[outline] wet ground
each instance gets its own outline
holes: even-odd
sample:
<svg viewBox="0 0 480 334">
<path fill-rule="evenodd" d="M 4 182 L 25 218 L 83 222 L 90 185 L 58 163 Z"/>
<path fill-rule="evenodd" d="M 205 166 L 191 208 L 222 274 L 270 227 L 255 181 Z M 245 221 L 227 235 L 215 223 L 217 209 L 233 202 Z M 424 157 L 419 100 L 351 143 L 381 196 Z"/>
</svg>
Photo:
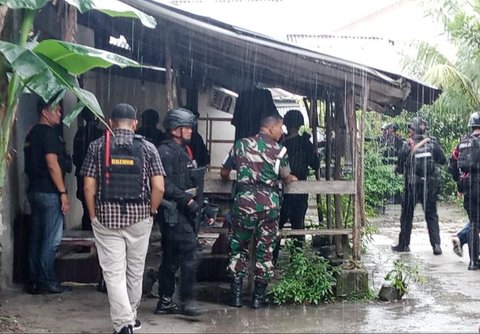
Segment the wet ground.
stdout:
<svg viewBox="0 0 480 334">
<path fill-rule="evenodd" d="M 138 312 L 143 324 L 140 333 L 225 332 L 328 332 L 365 333 L 382 332 L 395 333 L 404 332 L 473 333 L 478 332 L 480 301 L 480 271 L 467 271 L 467 253 L 462 259 L 453 253 L 449 237 L 464 224 L 465 216 L 461 209 L 444 205 L 439 209 L 443 256 L 434 256 L 428 240 L 428 235 L 420 205 L 416 209 L 410 254 L 395 254 L 389 248 L 395 243 L 399 228 L 399 206 L 388 206 L 385 215 L 369 220 L 380 229 L 369 245 L 362 259 L 368 271 L 370 285 L 377 294 L 386 272 L 392 268 L 394 260 L 400 257 L 407 263 L 418 265 L 425 280 L 424 284 L 411 286 L 409 293 L 399 302 L 394 303 L 373 301 L 367 302 L 340 302 L 318 306 L 298 306 L 278 307 L 256 310 L 245 307 L 238 310 L 224 305 L 228 289 L 227 283 L 199 283 L 198 288 L 199 298 L 210 311 L 196 320 L 180 316 L 158 316 L 151 314 L 156 302 L 156 298 L 144 298 Z M 20 288 L 3 293 L 0 308 L 0 331 L 47 332 L 112 333 L 108 310 L 108 302 L 104 294 L 97 292 L 94 285 L 74 286 L 73 292 L 57 295 L 43 295 L 33 296 L 23 293 Z"/>
</svg>

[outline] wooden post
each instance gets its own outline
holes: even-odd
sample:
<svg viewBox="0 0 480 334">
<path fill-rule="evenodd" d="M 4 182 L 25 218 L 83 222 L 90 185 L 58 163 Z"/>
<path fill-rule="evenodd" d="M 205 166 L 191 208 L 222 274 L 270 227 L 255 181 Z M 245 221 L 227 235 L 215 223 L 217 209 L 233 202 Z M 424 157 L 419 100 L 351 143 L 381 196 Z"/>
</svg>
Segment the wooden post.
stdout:
<svg viewBox="0 0 480 334">
<path fill-rule="evenodd" d="M 165 47 L 165 66 L 166 70 L 165 75 L 166 99 L 166 103 L 167 111 L 173 108 L 174 104 L 173 102 L 172 79 L 172 55 L 170 41 L 170 32 L 166 30 Z"/>
<path fill-rule="evenodd" d="M 325 103 L 326 104 L 325 111 L 326 140 L 325 168 L 325 178 L 327 182 L 331 179 L 330 174 L 331 176 L 331 164 L 332 156 L 331 152 L 332 142 L 332 124 L 331 109 L 331 105 L 329 101 L 328 94 Z M 326 216 L 327 228 L 331 229 L 332 227 L 331 197 L 328 193 L 325 197 L 326 197 Z M 330 244 L 332 243 L 332 239 L 330 237 Z"/>
<path fill-rule="evenodd" d="M 359 228 L 360 214 L 358 202 L 358 187 L 357 183 L 358 173 L 356 172 L 357 166 L 357 127 L 354 98 L 353 87 L 349 86 L 346 92 L 346 112 L 348 123 L 348 130 L 350 134 L 350 142 L 352 158 L 352 172 L 353 180 L 355 184 L 356 194 L 352 196 L 352 200 L 353 206 L 352 211 L 353 233 L 352 231 L 353 245 L 353 260 L 360 260 L 360 230 Z"/>
<path fill-rule="evenodd" d="M 172 97 L 173 103 L 175 107 L 182 106 L 184 106 L 181 90 L 180 83 L 179 73 L 176 60 L 172 57 Z"/>
<path fill-rule="evenodd" d="M 318 125 L 318 104 L 315 98 L 315 105 L 309 106 L 306 97 L 303 100 L 309 119 L 309 124 L 312 129 L 313 143 L 315 150 L 314 154 L 318 155 L 318 141 L 317 134 L 316 130 Z M 323 222 L 323 214 L 322 209 L 321 194 L 316 194 L 317 213 L 318 219 L 319 224 Z M 316 181 L 320 180 L 320 171 L 316 169 L 315 174 Z"/>
<path fill-rule="evenodd" d="M 341 111 L 342 105 L 338 101 L 335 94 L 335 105 L 333 101 L 327 101 L 331 105 L 331 109 L 333 112 L 333 124 L 335 135 L 335 161 L 333 175 L 335 180 L 341 180 L 341 164 L 343 153 L 343 148 L 345 144 L 344 139 L 345 138 L 342 133 L 343 121 L 343 114 Z M 341 195 L 337 194 L 334 197 L 335 219 L 335 228 L 340 230 L 343 226 L 342 215 L 342 210 Z M 348 253 L 344 252 L 344 248 L 342 242 L 342 236 L 335 236 L 334 239 L 337 254 L 339 257 L 343 257 Z"/>
<path fill-rule="evenodd" d="M 365 218 L 365 207 L 364 184 L 364 157 L 365 135 L 366 114 L 367 112 L 369 95 L 370 83 L 365 73 L 363 85 L 362 110 L 361 122 L 359 130 L 359 136 L 358 140 L 359 144 L 358 157 L 358 184 L 358 190 L 360 210 L 361 215 L 360 218 L 360 226 L 365 226 L 366 223 Z"/>
</svg>

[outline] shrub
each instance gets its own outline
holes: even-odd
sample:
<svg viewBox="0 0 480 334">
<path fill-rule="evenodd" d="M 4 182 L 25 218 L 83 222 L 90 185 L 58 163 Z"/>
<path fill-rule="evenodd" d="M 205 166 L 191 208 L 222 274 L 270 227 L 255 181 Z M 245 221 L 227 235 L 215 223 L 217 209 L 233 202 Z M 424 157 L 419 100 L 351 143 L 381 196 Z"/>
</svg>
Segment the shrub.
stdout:
<svg viewBox="0 0 480 334">
<path fill-rule="evenodd" d="M 303 249 L 295 247 L 293 241 L 289 240 L 286 245 L 290 255 L 290 261 L 286 263 L 286 267 L 282 272 L 278 283 L 273 286 L 270 293 L 273 297 L 274 304 L 287 304 L 291 303 L 302 304 L 313 304 L 317 305 L 321 302 L 331 301 L 334 300 L 334 293 L 333 288 L 336 281 L 333 274 L 340 269 L 332 267 L 328 261 L 315 253 L 310 242 L 305 242 Z"/>
<path fill-rule="evenodd" d="M 395 194 L 403 190 L 403 176 L 394 172 L 395 165 L 391 164 L 384 164 L 382 152 L 379 146 L 375 141 L 365 142 L 365 166 L 364 170 L 365 176 L 364 180 L 365 198 L 365 210 L 367 215 L 371 216 L 375 215 L 375 209 L 383 204 L 386 198 Z"/>
<path fill-rule="evenodd" d="M 405 264 L 401 259 L 397 259 L 394 263 L 394 268 L 387 273 L 385 277 L 385 281 L 400 292 L 401 296 L 402 295 L 408 292 L 408 285 L 411 283 L 422 283 L 424 280 L 423 276 L 421 276 L 417 265 L 412 266 Z"/>
</svg>

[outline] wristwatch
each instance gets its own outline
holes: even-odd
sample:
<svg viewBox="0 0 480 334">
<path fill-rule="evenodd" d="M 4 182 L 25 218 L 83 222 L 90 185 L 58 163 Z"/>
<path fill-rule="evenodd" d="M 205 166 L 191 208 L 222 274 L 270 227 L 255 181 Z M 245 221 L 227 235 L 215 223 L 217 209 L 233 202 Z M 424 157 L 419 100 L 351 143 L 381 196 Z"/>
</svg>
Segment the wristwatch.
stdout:
<svg viewBox="0 0 480 334">
<path fill-rule="evenodd" d="M 154 212 L 150 212 L 150 217 L 154 217 L 158 212 L 156 211 Z"/>
<path fill-rule="evenodd" d="M 61 195 L 63 194 L 67 195 L 68 193 L 68 191 L 65 187 L 65 190 L 58 193 Z"/>
</svg>

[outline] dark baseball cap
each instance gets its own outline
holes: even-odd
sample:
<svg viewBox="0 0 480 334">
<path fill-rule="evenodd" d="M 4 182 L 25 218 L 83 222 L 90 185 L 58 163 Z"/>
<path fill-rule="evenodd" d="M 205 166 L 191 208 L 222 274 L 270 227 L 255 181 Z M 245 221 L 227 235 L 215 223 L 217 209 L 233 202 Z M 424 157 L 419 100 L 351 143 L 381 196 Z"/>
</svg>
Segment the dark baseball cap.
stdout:
<svg viewBox="0 0 480 334">
<path fill-rule="evenodd" d="M 113 110 L 111 115 L 111 119 L 136 119 L 136 112 L 134 108 L 130 105 L 126 103 L 120 103 L 115 106 Z"/>
</svg>

